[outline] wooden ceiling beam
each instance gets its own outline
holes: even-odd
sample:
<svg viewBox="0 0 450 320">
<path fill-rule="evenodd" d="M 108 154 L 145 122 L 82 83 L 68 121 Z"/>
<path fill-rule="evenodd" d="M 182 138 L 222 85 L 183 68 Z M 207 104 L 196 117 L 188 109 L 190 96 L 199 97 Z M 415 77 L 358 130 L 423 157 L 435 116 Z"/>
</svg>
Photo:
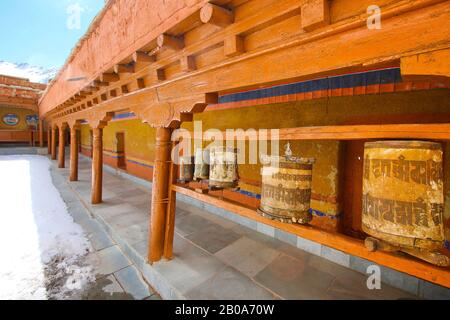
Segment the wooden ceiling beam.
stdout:
<svg viewBox="0 0 450 320">
<path fill-rule="evenodd" d="M 181 38 L 165 34 L 161 34 L 157 39 L 157 43 L 158 47 L 164 48 L 168 48 L 172 50 L 177 51 L 183 49 L 185 45 L 184 44 L 184 40 Z"/>
<path fill-rule="evenodd" d="M 227 9 L 220 6 L 214 4 L 208 3 L 201 9 L 200 14 L 200 20 L 204 23 L 212 24 L 219 27 L 224 28 L 230 25 L 234 22 L 234 16 L 233 12 Z"/>
<path fill-rule="evenodd" d="M 116 82 L 120 80 L 120 76 L 118 74 L 112 73 L 103 73 L 100 77 L 100 81 L 103 82 Z"/>
<path fill-rule="evenodd" d="M 156 60 L 156 56 L 154 55 L 150 55 L 147 53 L 138 51 L 133 54 L 132 58 L 135 63 L 145 63 L 149 64 L 155 62 Z"/>
<path fill-rule="evenodd" d="M 135 69 L 134 65 L 128 64 L 119 64 L 114 66 L 114 71 L 116 74 L 127 73 L 135 73 Z"/>
</svg>

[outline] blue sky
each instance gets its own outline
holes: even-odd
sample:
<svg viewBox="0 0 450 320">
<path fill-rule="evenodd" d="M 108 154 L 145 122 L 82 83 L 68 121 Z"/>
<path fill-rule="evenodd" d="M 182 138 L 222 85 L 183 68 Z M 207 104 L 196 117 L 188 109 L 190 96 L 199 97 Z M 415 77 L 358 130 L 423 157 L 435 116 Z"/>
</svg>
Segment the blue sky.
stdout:
<svg viewBox="0 0 450 320">
<path fill-rule="evenodd" d="M 104 0 L 0 0 L 0 60 L 17 63 L 27 63 L 45 68 L 61 67 L 79 38 L 84 34 L 92 20 L 104 5 Z M 76 3 L 83 11 L 79 14 L 80 28 L 77 28 L 77 20 L 73 14 L 68 13 L 76 11 Z"/>
</svg>

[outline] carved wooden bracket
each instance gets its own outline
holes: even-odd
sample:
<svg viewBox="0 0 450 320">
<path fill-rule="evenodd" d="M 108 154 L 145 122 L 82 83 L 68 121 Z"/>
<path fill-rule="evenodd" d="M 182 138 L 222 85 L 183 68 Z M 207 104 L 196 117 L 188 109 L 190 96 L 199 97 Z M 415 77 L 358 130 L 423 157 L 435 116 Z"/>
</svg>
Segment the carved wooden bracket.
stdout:
<svg viewBox="0 0 450 320">
<path fill-rule="evenodd" d="M 107 124 L 114 116 L 115 112 L 102 112 L 101 110 L 97 110 L 95 111 L 90 112 L 85 116 L 85 120 L 87 121 L 91 128 L 96 129 L 103 129 Z"/>
<path fill-rule="evenodd" d="M 139 118 L 153 127 L 158 127 L 173 128 L 178 126 L 180 122 L 188 121 L 192 121 L 193 114 L 201 112 L 210 104 L 214 104 L 218 102 L 218 94 L 214 93 L 202 94 L 174 101 L 158 101 L 156 94 L 156 90 L 153 93 L 153 99 L 149 99 L 146 105 L 143 108 L 142 105 L 136 104 L 130 107 L 131 111 Z"/>
</svg>

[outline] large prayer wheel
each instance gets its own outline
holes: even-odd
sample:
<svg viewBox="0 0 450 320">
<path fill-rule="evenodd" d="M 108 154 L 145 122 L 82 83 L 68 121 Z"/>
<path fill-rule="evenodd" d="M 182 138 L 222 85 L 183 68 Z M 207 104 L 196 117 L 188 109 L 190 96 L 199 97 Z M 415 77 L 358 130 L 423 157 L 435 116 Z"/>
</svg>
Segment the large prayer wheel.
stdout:
<svg viewBox="0 0 450 320">
<path fill-rule="evenodd" d="M 443 247 L 444 239 L 443 211 L 444 205 L 443 180 L 443 156 L 442 145 L 438 143 L 421 141 L 380 141 L 365 143 L 363 187 L 362 226 L 363 231 L 375 238 L 400 248 L 414 248 L 420 251 L 432 251 Z"/>
<path fill-rule="evenodd" d="M 210 168 L 209 187 L 213 189 L 232 188 L 237 187 L 239 178 L 238 177 L 237 149 L 232 148 L 220 147 L 212 147 L 210 151 Z"/>
<path fill-rule="evenodd" d="M 306 158 L 284 157 L 267 157 L 265 162 L 268 163 L 262 167 L 262 186 L 261 205 L 258 212 L 265 217 L 287 223 L 293 223 L 308 224 L 312 219 L 312 215 L 310 212 L 312 173 L 314 159 Z"/>
<path fill-rule="evenodd" d="M 209 177 L 210 165 L 209 167 L 210 158 L 210 154 L 209 149 L 197 149 L 195 155 L 195 165 L 194 180 L 207 180 Z"/>
<path fill-rule="evenodd" d="M 179 181 L 183 183 L 185 183 L 193 181 L 194 177 L 195 164 L 194 163 L 194 157 L 187 157 L 185 156 L 180 158 L 180 173 Z"/>
</svg>

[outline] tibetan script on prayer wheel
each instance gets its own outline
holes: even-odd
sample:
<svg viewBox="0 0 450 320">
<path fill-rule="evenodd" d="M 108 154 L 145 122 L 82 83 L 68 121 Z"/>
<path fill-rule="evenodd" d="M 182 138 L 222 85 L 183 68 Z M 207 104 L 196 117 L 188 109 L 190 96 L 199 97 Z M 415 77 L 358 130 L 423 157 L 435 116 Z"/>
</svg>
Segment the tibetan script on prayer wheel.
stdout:
<svg viewBox="0 0 450 320">
<path fill-rule="evenodd" d="M 210 175 L 209 184 L 210 188 L 233 188 L 237 187 L 239 178 L 238 179 L 238 175 L 237 150 L 233 148 L 219 147 L 213 147 L 210 151 Z"/>
<path fill-rule="evenodd" d="M 262 183 L 261 206 L 258 210 L 259 213 L 268 218 L 281 221 L 287 223 L 299 223 L 304 224 L 308 223 L 313 219 L 310 210 L 312 175 L 312 171 L 314 159 L 310 159 L 289 157 L 266 157 L 266 164 L 262 169 Z"/>
<path fill-rule="evenodd" d="M 362 228 L 368 234 L 374 237 L 401 247 L 434 250 L 442 247 L 444 239 L 443 210 L 444 206 L 443 181 L 442 147 L 439 143 L 416 141 L 381 141 L 365 143 L 365 152 L 363 180 L 362 219 Z"/>
</svg>

